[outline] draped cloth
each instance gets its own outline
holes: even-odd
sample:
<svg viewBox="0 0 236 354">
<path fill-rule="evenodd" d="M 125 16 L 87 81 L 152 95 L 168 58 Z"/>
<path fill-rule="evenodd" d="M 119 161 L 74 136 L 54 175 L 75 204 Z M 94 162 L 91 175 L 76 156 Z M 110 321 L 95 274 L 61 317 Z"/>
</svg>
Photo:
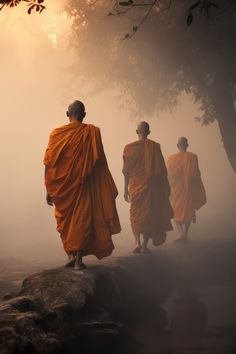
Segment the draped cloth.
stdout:
<svg viewBox="0 0 236 354">
<path fill-rule="evenodd" d="M 75 251 L 83 251 L 83 255 L 93 254 L 100 259 L 111 254 L 114 247 L 112 240 L 111 235 L 119 233 L 121 229 L 115 202 L 118 192 L 108 167 L 102 144 L 99 128 L 78 122 L 73 122 L 56 129 L 51 132 L 43 163 L 49 167 L 45 177 L 45 182 L 47 191 L 55 206 L 55 215 L 57 223 L 57 229 L 60 234 L 63 244 L 65 250 L 68 254 Z"/>
<path fill-rule="evenodd" d="M 197 155 L 190 152 L 180 152 L 171 156 L 170 156 L 167 162 L 168 174 L 170 184 L 171 188 L 171 202 L 174 212 L 174 220 L 180 222 L 196 222 L 196 210 L 200 209 L 206 202 L 206 194 L 204 186 L 201 178 L 201 174 L 199 168 Z"/>
<path fill-rule="evenodd" d="M 130 218 L 132 230 L 135 235 L 143 233 L 152 239 L 154 245 L 160 245 L 164 243 L 166 238 L 166 232 L 172 230 L 172 226 L 170 220 L 173 216 L 173 212 L 169 200 L 170 190 L 165 163 L 161 151 L 159 144 L 148 139 L 144 139 L 127 145 L 124 150 L 123 157 L 124 161 L 123 170 L 124 175 L 128 176 L 129 181 L 128 185 L 130 201 Z"/>
</svg>

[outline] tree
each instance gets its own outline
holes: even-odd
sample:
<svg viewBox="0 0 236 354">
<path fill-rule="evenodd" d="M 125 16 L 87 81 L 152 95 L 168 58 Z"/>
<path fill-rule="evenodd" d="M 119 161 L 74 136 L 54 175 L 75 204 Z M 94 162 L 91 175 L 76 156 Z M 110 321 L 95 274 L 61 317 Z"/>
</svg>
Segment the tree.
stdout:
<svg viewBox="0 0 236 354">
<path fill-rule="evenodd" d="M 145 6 L 138 6 L 132 7 L 132 11 L 128 11 L 128 6 L 122 6 L 121 12 L 127 7 L 122 15 L 113 9 L 109 0 L 68 0 L 66 9 L 73 19 L 73 44 L 78 50 L 77 68 L 81 76 L 92 84 L 93 88 L 98 91 L 111 86 L 120 88 L 123 97 L 134 110 L 146 114 L 150 114 L 168 108 L 173 108 L 182 92 L 190 93 L 200 105 L 202 115 L 198 119 L 204 126 L 217 119 L 227 157 L 236 173 L 236 114 L 235 110 L 236 88 L 236 34 L 235 30 L 236 18 L 236 2 L 232 0 L 225 1 L 221 0 L 217 6 L 211 9 L 211 15 L 203 14 L 197 10 L 198 5 L 193 8 L 196 1 L 190 4 L 188 0 L 180 0 L 172 1 L 170 6 L 167 0 L 158 1 L 146 17 L 148 2 L 142 1 Z M 186 19 L 192 13 L 191 27 L 186 26 Z M 137 28 L 144 17 L 146 22 L 138 32 Z M 129 34 L 135 32 L 131 40 Z"/>
<path fill-rule="evenodd" d="M 0 11 L 6 6 L 12 8 L 13 8 L 20 4 L 21 3 L 26 2 L 28 5 L 28 14 L 32 14 L 30 13 L 34 10 L 37 12 L 41 13 L 45 8 L 44 4 L 43 6 L 44 0 L 0 0 Z"/>
</svg>

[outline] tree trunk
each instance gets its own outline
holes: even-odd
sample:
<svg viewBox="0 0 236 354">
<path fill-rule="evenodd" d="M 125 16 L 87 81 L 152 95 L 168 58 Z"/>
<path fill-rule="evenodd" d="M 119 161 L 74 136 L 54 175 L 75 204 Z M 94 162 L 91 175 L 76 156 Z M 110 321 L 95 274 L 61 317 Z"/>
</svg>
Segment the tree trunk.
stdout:
<svg viewBox="0 0 236 354">
<path fill-rule="evenodd" d="M 225 116 L 220 115 L 222 116 L 221 117 L 217 119 L 222 138 L 223 144 L 228 158 L 231 165 L 235 172 L 236 174 L 236 118 L 235 111 L 233 115 L 232 112 L 227 112 L 229 111 L 228 106 L 224 111 Z"/>
<path fill-rule="evenodd" d="M 233 100 L 231 91 L 228 85 L 222 85 L 222 81 L 219 86 L 217 86 L 221 89 L 217 93 L 214 98 L 215 108 L 217 116 L 216 119 L 218 122 L 223 144 L 228 158 L 231 165 L 236 174 L 236 113 Z"/>
</svg>

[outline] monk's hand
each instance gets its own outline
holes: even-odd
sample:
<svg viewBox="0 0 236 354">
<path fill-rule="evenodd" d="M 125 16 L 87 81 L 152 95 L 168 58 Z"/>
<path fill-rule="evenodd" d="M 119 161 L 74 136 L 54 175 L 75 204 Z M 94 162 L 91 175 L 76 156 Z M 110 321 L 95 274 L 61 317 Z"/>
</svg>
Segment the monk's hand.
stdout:
<svg viewBox="0 0 236 354">
<path fill-rule="evenodd" d="M 124 196 L 125 201 L 129 203 L 130 201 L 129 193 L 127 189 L 126 191 L 125 189 Z"/>
<path fill-rule="evenodd" d="M 46 201 L 49 206 L 53 206 L 53 202 L 49 194 L 47 192 L 46 197 Z"/>
</svg>

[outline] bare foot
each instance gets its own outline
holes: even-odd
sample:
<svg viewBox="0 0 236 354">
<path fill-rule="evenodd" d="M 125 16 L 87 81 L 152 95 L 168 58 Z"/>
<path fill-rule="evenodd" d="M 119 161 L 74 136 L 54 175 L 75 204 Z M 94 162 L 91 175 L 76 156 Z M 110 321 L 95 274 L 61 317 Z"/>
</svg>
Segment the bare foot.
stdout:
<svg viewBox="0 0 236 354">
<path fill-rule="evenodd" d="M 77 270 L 83 270 L 87 268 L 83 262 L 82 261 L 83 255 L 83 251 L 77 251 L 76 253 L 75 262 L 74 269 Z"/>
<path fill-rule="evenodd" d="M 82 271 L 88 268 L 87 267 L 84 263 L 83 263 L 81 262 L 77 264 L 76 263 L 74 269 L 77 270 Z"/>
<path fill-rule="evenodd" d="M 72 253 L 71 255 L 69 255 L 67 263 L 66 262 L 65 267 L 73 267 L 75 264 L 75 257 Z"/>
</svg>

